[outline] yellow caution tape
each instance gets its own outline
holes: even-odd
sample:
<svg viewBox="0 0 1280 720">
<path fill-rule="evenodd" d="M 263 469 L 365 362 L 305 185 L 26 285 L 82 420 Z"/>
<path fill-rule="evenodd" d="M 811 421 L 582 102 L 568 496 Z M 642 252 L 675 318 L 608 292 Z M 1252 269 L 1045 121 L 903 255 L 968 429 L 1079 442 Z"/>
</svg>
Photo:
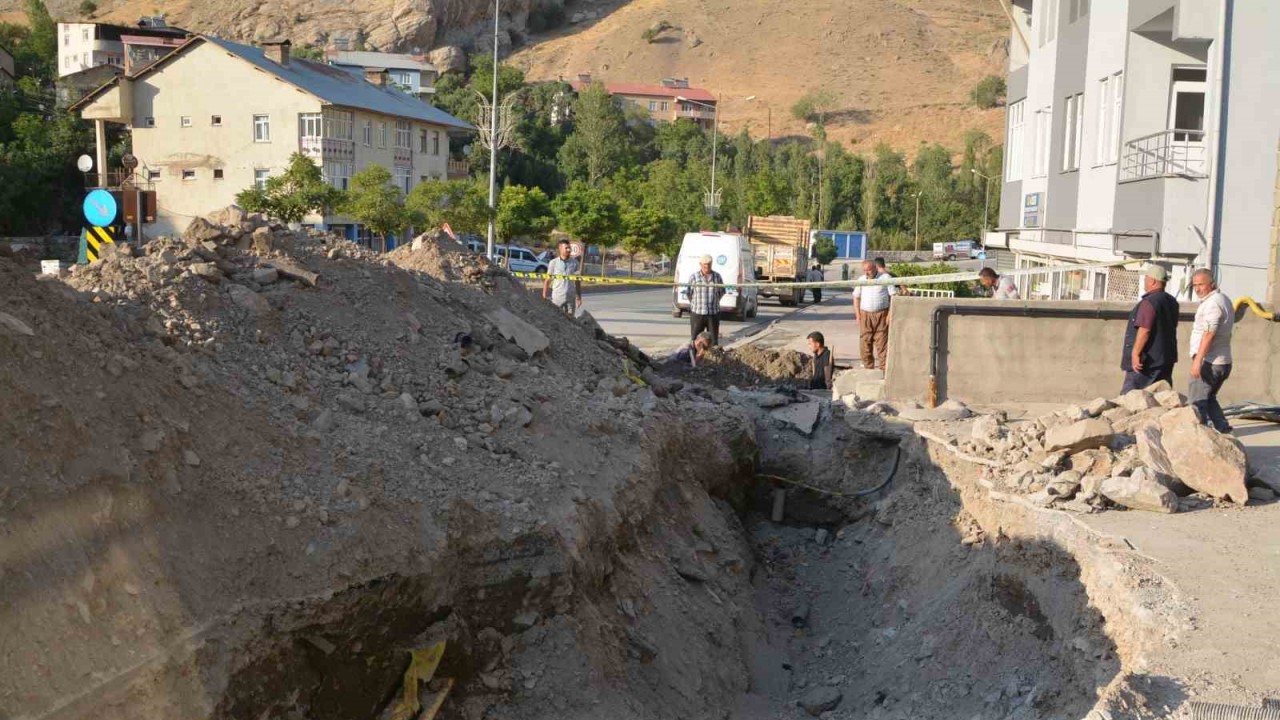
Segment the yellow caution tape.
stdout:
<svg viewBox="0 0 1280 720">
<path fill-rule="evenodd" d="M 974 281 L 979 278 L 979 270 L 942 274 L 886 278 L 882 279 L 861 279 L 830 281 L 799 281 L 720 283 L 694 283 L 698 287 L 717 287 L 729 289 L 744 288 L 831 288 L 835 289 L 871 286 L 905 286 Z M 666 280 L 603 277 L 598 276 L 517 272 L 511 272 L 514 277 L 542 280 L 561 279 L 592 283 L 657 286 L 662 287 L 688 287 L 691 283 Z M 1083 271 L 1105 269 L 1140 263 L 1136 260 L 1119 260 L 1110 262 L 1087 264 L 1067 264 L 1001 272 L 1000 276 L 1013 278 L 1069 271 Z"/>
<path fill-rule="evenodd" d="M 422 707 L 420 696 L 420 684 L 426 684 L 432 680 L 442 658 L 446 645 L 444 640 L 428 647 L 411 651 L 411 662 L 404 675 L 402 700 L 393 710 L 391 716 L 392 720 L 416 720 Z M 436 715 L 453 686 L 453 679 L 446 679 L 444 688 L 433 700 L 426 713 L 422 716 L 422 720 L 431 720 Z"/>
</svg>

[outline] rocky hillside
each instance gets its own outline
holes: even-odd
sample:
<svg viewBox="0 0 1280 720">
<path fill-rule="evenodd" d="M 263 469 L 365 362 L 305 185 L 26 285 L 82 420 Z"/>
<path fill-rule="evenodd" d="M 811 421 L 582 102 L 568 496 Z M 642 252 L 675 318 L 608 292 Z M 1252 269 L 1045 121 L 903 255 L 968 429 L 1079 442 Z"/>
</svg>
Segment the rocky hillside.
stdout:
<svg viewBox="0 0 1280 720">
<path fill-rule="evenodd" d="M 968 101 L 969 92 L 984 75 L 1001 72 L 1007 56 L 1007 29 L 997 3 L 954 0 L 648 0 L 505 0 L 500 43 L 532 79 L 569 78 L 583 72 L 613 82 L 655 82 L 665 77 L 684 77 L 722 97 L 722 121 L 730 133 L 745 126 L 758 136 L 804 135 L 806 126 L 792 117 L 791 106 L 809 91 L 828 90 L 834 98 L 831 137 L 868 149 L 881 140 L 909 153 L 922 142 L 938 141 L 958 148 L 966 131 L 978 127 L 998 139 L 1002 134 L 1002 110 L 978 111 Z M 96 17 L 127 23 L 160 10 L 174 24 L 239 40 L 286 36 L 298 44 L 324 45 L 334 38 L 362 39 L 370 48 L 422 52 L 448 45 L 469 50 L 488 47 L 492 4 L 487 0 L 368 0 L 359 4 L 340 0 L 221 0 L 212 4 L 188 0 L 99 0 Z M 79 17 L 80 0 L 46 0 L 56 18 Z M 21 0 L 0 0 L 0 17 L 10 17 L 21 8 Z M 646 40 L 646 30 L 667 27 Z"/>
</svg>

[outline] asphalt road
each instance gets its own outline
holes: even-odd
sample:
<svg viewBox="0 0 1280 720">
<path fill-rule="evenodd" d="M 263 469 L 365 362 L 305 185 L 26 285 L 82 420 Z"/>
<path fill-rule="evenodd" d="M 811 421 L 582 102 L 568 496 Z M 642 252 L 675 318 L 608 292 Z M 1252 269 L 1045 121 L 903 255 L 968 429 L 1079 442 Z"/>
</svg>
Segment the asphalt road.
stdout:
<svg viewBox="0 0 1280 720">
<path fill-rule="evenodd" d="M 597 294 L 585 293 L 583 306 L 609 334 L 624 336 L 646 353 L 660 355 L 671 352 L 689 340 L 689 321 L 687 313 L 681 320 L 671 316 L 671 289 L 660 288 L 649 290 L 623 291 Z M 720 340 L 722 345 L 794 312 L 797 308 L 781 307 L 776 300 L 770 298 L 761 300 L 758 317 L 744 321 L 721 319 Z"/>
</svg>

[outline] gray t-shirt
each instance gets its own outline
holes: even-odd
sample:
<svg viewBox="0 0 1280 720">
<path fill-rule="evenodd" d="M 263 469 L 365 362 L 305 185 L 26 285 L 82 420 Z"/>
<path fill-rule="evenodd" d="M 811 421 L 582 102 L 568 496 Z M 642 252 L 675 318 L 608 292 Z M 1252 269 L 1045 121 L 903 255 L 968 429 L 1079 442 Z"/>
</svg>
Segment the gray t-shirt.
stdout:
<svg viewBox="0 0 1280 720">
<path fill-rule="evenodd" d="M 1232 364 L 1231 344 L 1234 322 L 1234 310 L 1231 300 L 1219 290 L 1215 290 L 1201 300 L 1196 312 L 1190 344 L 1190 354 L 1194 357 L 1199 351 L 1203 337 L 1208 332 L 1213 332 L 1214 336 L 1201 361 L 1214 365 Z"/>
<path fill-rule="evenodd" d="M 576 301 L 576 288 L 575 281 L 562 278 L 553 278 L 551 286 L 552 293 L 551 298 L 553 304 L 558 305 Z M 548 275 L 577 275 L 579 266 L 577 259 L 571 258 L 565 261 L 556 256 L 548 264 Z"/>
</svg>

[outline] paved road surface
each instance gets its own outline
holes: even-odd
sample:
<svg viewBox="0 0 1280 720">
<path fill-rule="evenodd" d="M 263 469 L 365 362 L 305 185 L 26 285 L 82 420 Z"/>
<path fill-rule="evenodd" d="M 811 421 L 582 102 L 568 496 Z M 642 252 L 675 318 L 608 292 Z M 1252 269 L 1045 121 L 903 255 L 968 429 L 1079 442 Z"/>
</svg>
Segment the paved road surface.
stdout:
<svg viewBox="0 0 1280 720">
<path fill-rule="evenodd" d="M 614 335 L 625 336 L 646 353 L 657 355 L 671 352 L 689 340 L 689 322 L 687 313 L 681 320 L 671 317 L 671 290 L 663 288 L 650 290 L 626 291 L 596 294 L 584 293 L 584 309 L 592 314 L 606 331 Z M 782 308 L 774 299 L 763 299 L 760 304 L 758 317 L 744 322 L 723 319 L 721 323 L 721 344 L 726 344 L 749 329 L 754 329 L 794 312 L 795 308 Z"/>
</svg>

